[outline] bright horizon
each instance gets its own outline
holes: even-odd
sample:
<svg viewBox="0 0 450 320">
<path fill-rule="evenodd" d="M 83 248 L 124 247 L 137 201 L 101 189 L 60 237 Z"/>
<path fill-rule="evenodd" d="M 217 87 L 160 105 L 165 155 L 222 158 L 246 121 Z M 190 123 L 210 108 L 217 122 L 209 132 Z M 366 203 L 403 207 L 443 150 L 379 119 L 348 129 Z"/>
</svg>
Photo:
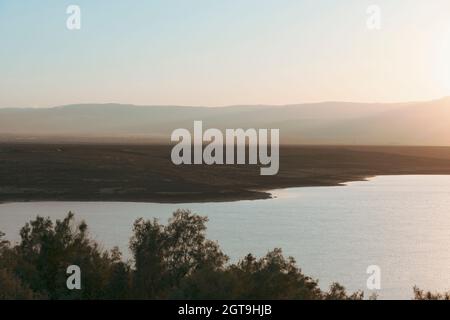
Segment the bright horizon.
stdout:
<svg viewBox="0 0 450 320">
<path fill-rule="evenodd" d="M 337 103 L 353 103 L 363 105 L 376 104 L 389 105 L 415 103 L 424 103 L 443 100 L 450 99 L 450 95 L 427 100 L 407 101 L 388 101 L 384 102 L 372 101 L 323 101 L 310 101 L 294 103 L 280 104 L 266 104 L 262 103 L 254 104 L 242 104 L 218 105 L 193 105 L 171 104 L 136 104 L 121 102 L 99 102 L 91 103 L 87 102 L 79 103 L 74 102 L 61 105 L 42 106 L 42 107 L 31 106 L 5 107 L 0 106 L 0 109 L 49 109 L 68 106 L 103 105 L 118 105 L 140 107 L 175 107 L 198 108 L 216 108 L 239 107 L 255 107 L 262 106 L 275 107 L 298 106 L 310 104 Z"/>
<path fill-rule="evenodd" d="M 450 2 L 445 0 L 420 1 L 348 0 L 337 3 L 326 0 L 276 0 L 220 1 L 136 1 L 131 4 L 125 0 L 109 1 L 38 1 L 16 2 L 0 0 L 0 37 L 3 49 L 0 53 L 0 107 L 51 107 L 70 104 L 95 103 L 117 103 L 141 105 L 219 106 L 240 105 L 280 105 L 329 101 L 368 102 L 388 103 L 436 100 L 450 95 Z M 81 7 L 81 30 L 69 31 L 66 27 L 66 7 L 75 3 Z M 376 4 L 381 10 L 381 30 L 370 30 L 366 27 L 368 6 Z"/>
</svg>

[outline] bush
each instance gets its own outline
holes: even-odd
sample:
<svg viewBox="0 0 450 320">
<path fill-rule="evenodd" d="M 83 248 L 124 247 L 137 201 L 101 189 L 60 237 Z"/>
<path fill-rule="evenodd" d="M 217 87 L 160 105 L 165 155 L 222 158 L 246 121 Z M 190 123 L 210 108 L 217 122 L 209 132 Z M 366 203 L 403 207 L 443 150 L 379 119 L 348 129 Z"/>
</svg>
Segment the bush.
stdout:
<svg viewBox="0 0 450 320">
<path fill-rule="evenodd" d="M 53 222 L 48 218 L 39 217 L 24 226 L 20 232 L 21 242 L 14 246 L 3 240 L 3 234 L 0 234 L 0 275 L 1 299 L 36 299 L 40 298 L 59 299 L 212 299 L 362 299 L 363 295 L 360 291 L 349 295 L 341 285 L 333 284 L 328 292 L 322 291 L 318 286 L 317 281 L 305 276 L 297 266 L 293 258 L 284 258 L 281 249 L 276 249 L 259 259 L 250 254 L 235 264 L 227 264 L 228 258 L 220 249 L 218 244 L 206 238 L 206 217 L 202 217 L 185 210 L 177 210 L 165 227 L 156 220 L 148 221 L 139 218 L 134 224 L 130 247 L 133 259 L 131 262 L 123 262 L 118 248 L 109 251 L 101 250 L 99 245 L 90 239 L 86 223 L 74 224 L 74 214 L 69 213 L 65 219 Z M 78 265 L 82 272 L 82 290 L 68 290 L 66 286 L 66 268 L 70 265 Z"/>
<path fill-rule="evenodd" d="M 426 292 L 418 288 L 419 287 L 414 287 L 414 299 L 417 300 L 450 300 L 450 292 L 444 293 L 438 293 Z"/>
</svg>

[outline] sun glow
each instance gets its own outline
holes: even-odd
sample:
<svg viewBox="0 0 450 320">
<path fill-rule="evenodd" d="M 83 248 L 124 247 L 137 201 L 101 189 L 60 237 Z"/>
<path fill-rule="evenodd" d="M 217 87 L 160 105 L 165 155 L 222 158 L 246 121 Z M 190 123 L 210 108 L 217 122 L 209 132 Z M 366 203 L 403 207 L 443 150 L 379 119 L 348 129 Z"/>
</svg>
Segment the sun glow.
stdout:
<svg viewBox="0 0 450 320">
<path fill-rule="evenodd" d="M 433 57 L 434 57 L 433 67 L 434 75 L 436 79 L 436 85 L 440 87 L 438 88 L 446 93 L 446 95 L 450 96 L 450 23 L 441 29 L 443 30 L 436 38 Z"/>
</svg>

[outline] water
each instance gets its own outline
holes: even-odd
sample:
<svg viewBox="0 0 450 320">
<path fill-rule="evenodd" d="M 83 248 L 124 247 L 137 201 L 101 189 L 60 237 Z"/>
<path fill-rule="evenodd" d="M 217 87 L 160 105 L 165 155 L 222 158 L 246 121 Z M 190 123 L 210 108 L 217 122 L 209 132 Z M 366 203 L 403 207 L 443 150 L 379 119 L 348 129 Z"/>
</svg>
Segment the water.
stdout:
<svg viewBox="0 0 450 320">
<path fill-rule="evenodd" d="M 137 203 L 41 202 L 0 204 L 0 228 L 10 240 L 17 241 L 19 228 L 38 214 L 62 219 L 69 210 L 75 212 L 77 220 L 84 219 L 88 222 L 92 236 L 106 248 L 117 246 L 128 256 L 127 246 L 134 220 L 140 217 L 148 218 L 158 217 L 164 224 L 176 208 L 186 208 L 209 217 L 208 238 L 219 241 L 222 248 L 234 261 L 250 252 L 260 257 L 275 247 L 281 247 L 285 254 L 293 256 L 304 273 L 320 280 L 321 287 L 325 289 L 334 281 L 340 282 L 350 290 L 365 290 L 366 296 L 376 292 L 383 299 L 409 299 L 413 297 L 412 286 L 417 285 L 423 289 L 445 291 L 450 289 L 450 176 L 379 176 L 364 182 L 353 182 L 344 187 L 319 187 L 297 188 L 273 191 L 276 199 L 222 203 L 169 204 Z M 371 291 L 366 288 L 367 270 L 368 265 L 378 265 L 381 269 L 381 290 Z"/>
</svg>

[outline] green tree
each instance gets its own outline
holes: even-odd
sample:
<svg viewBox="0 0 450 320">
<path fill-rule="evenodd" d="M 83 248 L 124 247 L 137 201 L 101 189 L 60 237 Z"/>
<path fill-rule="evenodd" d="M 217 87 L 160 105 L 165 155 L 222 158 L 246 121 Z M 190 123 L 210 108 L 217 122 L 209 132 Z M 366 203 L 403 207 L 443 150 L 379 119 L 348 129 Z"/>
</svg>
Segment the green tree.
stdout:
<svg viewBox="0 0 450 320">
<path fill-rule="evenodd" d="M 134 234 L 130 242 L 130 248 L 133 254 L 135 265 L 133 276 L 133 287 L 136 297 L 142 298 L 161 299 L 169 298 L 177 293 L 177 289 L 183 280 L 189 277 L 197 271 L 206 269 L 215 270 L 223 268 L 228 258 L 221 251 L 217 243 L 206 239 L 205 235 L 207 218 L 198 216 L 186 210 L 177 210 L 169 221 L 167 226 L 160 225 L 157 220 L 147 221 L 140 219 L 134 223 Z"/>
<path fill-rule="evenodd" d="M 4 239 L 5 233 L 0 232 L 0 296 L 0 300 L 19 299 L 31 299 L 38 298 L 30 288 L 22 283 L 22 281 L 13 273 L 6 267 L 10 265 L 11 259 L 10 259 L 12 251 L 11 253 L 10 243 Z"/>
<path fill-rule="evenodd" d="M 24 285 L 20 279 L 7 269 L 0 269 L 0 300 L 13 300 L 11 299 L 20 300 L 36 299 L 40 297 L 34 293 L 28 286 Z"/>
<path fill-rule="evenodd" d="M 324 299 L 329 300 L 361 300 L 365 297 L 364 296 L 363 292 L 359 291 L 356 292 L 349 295 L 344 287 L 338 283 L 334 283 L 330 286 L 330 290 L 323 295 Z M 373 295 L 369 298 L 372 300 L 376 300 L 377 296 Z"/>
<path fill-rule="evenodd" d="M 438 293 L 426 292 L 422 290 L 415 286 L 413 289 L 414 295 L 414 299 L 417 300 L 450 300 L 450 292 L 440 293 Z"/>
<path fill-rule="evenodd" d="M 5 240 L 4 239 L 5 234 L 4 233 L 0 231 L 0 251 L 4 248 L 9 246 L 9 241 Z"/>
<path fill-rule="evenodd" d="M 0 234 L 0 299 L 125 299 L 129 298 L 148 299 L 345 299 L 362 299 L 362 293 L 358 292 L 350 294 L 340 284 L 333 284 L 327 292 L 321 291 L 317 281 L 303 274 L 292 257 L 284 258 L 281 249 L 276 249 L 259 259 L 250 254 L 235 264 L 228 264 L 228 257 L 222 252 L 217 243 L 206 238 L 206 217 L 202 217 L 185 210 L 176 210 L 166 225 L 161 225 L 157 220 L 147 221 L 139 218 L 134 224 L 130 247 L 134 263 L 123 262 L 121 252 L 116 248 L 110 251 L 102 250 L 97 243 L 90 238 L 86 223 L 74 223 L 74 214 L 70 213 L 63 219 L 54 222 L 48 218 L 38 217 L 25 225 L 20 231 L 21 241 L 13 246 L 3 239 L 5 234 Z M 82 290 L 69 290 L 66 286 L 67 275 L 66 270 L 69 265 L 77 265 L 81 268 Z"/>
<path fill-rule="evenodd" d="M 128 268 L 117 257 L 117 253 L 111 257 L 109 252 L 100 250 L 98 244 L 90 239 L 85 222 L 74 224 L 74 215 L 70 213 L 62 220 L 56 220 L 55 224 L 48 218 L 39 217 L 24 226 L 20 232 L 21 241 L 14 251 L 15 257 L 14 273 L 35 292 L 51 299 L 86 299 L 113 298 L 117 297 L 110 282 L 117 277 L 117 273 Z M 69 290 L 66 285 L 67 276 L 66 271 L 69 265 L 76 265 L 80 267 L 82 274 L 82 290 Z M 128 280 L 124 279 L 121 285 L 125 286 Z M 118 295 L 122 298 L 122 292 Z"/>
</svg>

